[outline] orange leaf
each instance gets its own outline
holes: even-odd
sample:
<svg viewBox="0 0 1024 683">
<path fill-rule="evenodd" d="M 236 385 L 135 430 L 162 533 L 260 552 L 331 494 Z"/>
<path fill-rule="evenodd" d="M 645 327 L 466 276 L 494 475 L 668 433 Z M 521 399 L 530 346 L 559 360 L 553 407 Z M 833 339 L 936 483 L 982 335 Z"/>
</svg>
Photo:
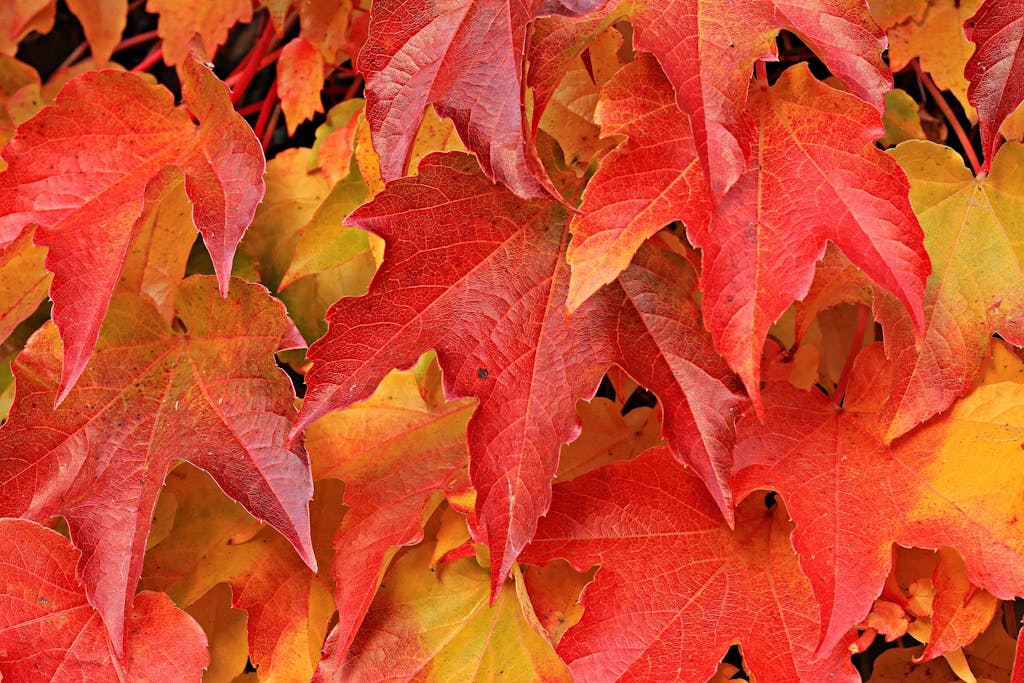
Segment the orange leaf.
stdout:
<svg viewBox="0 0 1024 683">
<path fill-rule="evenodd" d="M 301 37 L 297 37 L 284 46 L 277 64 L 278 80 L 278 91 L 287 126 L 288 134 L 293 135 L 298 124 L 313 117 L 315 113 L 324 111 L 320 96 L 324 80 L 324 64 L 322 56 L 315 46 Z"/>
</svg>

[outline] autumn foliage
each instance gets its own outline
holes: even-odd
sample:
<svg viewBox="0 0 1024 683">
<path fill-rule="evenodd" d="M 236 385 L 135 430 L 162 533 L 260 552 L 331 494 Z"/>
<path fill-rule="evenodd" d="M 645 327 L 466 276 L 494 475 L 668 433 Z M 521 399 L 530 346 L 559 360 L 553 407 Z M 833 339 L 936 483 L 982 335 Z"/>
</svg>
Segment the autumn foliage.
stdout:
<svg viewBox="0 0 1024 683">
<path fill-rule="evenodd" d="M 11 0 L 0 7 L 0 679 L 6 681 L 688 681 L 1024 681 L 1024 396 L 1024 6 L 1022 0 L 190 0 Z"/>
</svg>

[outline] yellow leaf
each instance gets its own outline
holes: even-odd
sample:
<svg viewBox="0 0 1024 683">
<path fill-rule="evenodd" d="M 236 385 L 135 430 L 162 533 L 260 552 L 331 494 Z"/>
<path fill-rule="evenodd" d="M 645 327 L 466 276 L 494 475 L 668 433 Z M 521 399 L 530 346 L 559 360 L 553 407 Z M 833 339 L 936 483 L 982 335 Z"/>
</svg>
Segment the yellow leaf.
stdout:
<svg viewBox="0 0 1024 683">
<path fill-rule="evenodd" d="M 400 554 L 386 576 L 344 664 L 341 676 L 347 680 L 378 680 L 383 679 L 461 683 L 493 681 L 572 681 L 568 671 L 545 638 L 530 627 L 514 588 L 506 585 L 493 605 L 489 605 L 490 573 L 470 557 L 441 565 L 435 572 L 430 570 L 431 544 L 422 544 Z"/>
<path fill-rule="evenodd" d="M 217 584 L 201 598 L 185 609 L 202 627 L 207 637 L 210 653 L 210 666 L 203 674 L 203 683 L 229 683 L 244 672 L 248 659 L 247 628 L 247 617 L 246 612 L 231 608 L 231 589 L 225 584 Z"/>
<path fill-rule="evenodd" d="M 927 142 L 909 141 L 891 151 L 911 179 L 911 202 L 925 232 L 925 245 L 932 262 L 932 273 L 927 282 L 924 298 L 925 332 L 919 348 L 913 330 L 899 320 L 903 315 L 888 297 L 876 298 L 876 310 L 883 325 L 887 355 L 895 361 L 896 383 L 882 418 L 888 425 L 887 439 L 893 439 L 946 408 L 973 385 L 988 351 L 990 333 L 999 332 L 1004 339 L 1018 345 L 1024 344 L 1024 240 L 1024 174 L 1019 173 L 1024 163 L 1024 144 L 1004 143 L 994 161 L 990 175 L 982 180 L 975 179 L 954 150 Z"/>
<path fill-rule="evenodd" d="M 927 139 L 922 127 L 917 104 L 904 90 L 894 89 L 885 94 L 885 108 L 883 116 L 883 123 L 885 127 L 885 135 L 882 139 L 882 145 L 886 147 L 893 146 L 902 142 L 913 139 L 923 140 Z"/>
<path fill-rule="evenodd" d="M 964 75 L 965 66 L 974 50 L 974 44 L 966 40 L 962 28 L 965 21 L 975 14 L 980 4 L 980 0 L 962 0 L 956 3 L 946 0 L 930 0 L 922 18 L 912 16 L 888 29 L 890 62 L 893 71 L 900 71 L 915 57 L 919 57 L 922 68 L 930 74 L 938 87 L 952 92 L 963 106 L 971 120 L 976 120 L 976 112 L 967 99 L 968 82 Z"/>
</svg>

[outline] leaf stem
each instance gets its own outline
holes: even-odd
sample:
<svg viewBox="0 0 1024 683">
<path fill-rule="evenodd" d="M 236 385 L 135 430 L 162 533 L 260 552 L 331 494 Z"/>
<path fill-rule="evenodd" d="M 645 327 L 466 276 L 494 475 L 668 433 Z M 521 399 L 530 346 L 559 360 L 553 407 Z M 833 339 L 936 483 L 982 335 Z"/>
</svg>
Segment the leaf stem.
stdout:
<svg viewBox="0 0 1024 683">
<path fill-rule="evenodd" d="M 966 132 L 955 114 L 952 110 L 942 93 L 929 75 L 921 68 L 919 60 L 915 58 L 911 63 L 920 83 L 925 87 L 941 111 L 960 142 L 973 172 L 977 176 L 982 172 L 983 168 Z"/>
<path fill-rule="evenodd" d="M 264 16 L 261 34 L 249 55 L 242 70 L 234 83 L 229 83 L 233 88 L 231 99 L 232 104 L 236 104 L 240 101 L 255 75 L 261 68 L 261 62 L 268 51 L 272 42 L 276 36 L 276 32 L 271 22 Z M 235 80 L 230 76 L 228 80 Z"/>
<path fill-rule="evenodd" d="M 868 320 L 869 310 L 867 305 L 861 304 L 859 308 L 853 338 L 849 352 L 833 395 L 833 401 L 837 406 L 841 406 L 844 400 L 849 378 L 855 359 L 862 347 Z"/>
</svg>

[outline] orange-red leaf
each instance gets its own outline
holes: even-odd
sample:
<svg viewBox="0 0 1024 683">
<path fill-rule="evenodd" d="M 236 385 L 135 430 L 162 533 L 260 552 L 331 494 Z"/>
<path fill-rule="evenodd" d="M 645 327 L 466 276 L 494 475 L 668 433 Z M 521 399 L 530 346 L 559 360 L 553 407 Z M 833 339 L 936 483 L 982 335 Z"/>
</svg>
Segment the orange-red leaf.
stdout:
<svg viewBox="0 0 1024 683">
<path fill-rule="evenodd" d="M 125 257 L 147 210 L 154 206 L 175 174 L 167 167 L 177 167 L 185 174 L 186 191 L 193 204 L 193 218 L 213 259 L 222 291 L 226 295 L 234 250 L 263 195 L 264 153 L 248 125 L 232 110 L 226 86 L 192 56 L 182 63 L 183 98 L 200 125 L 193 124 L 185 110 L 175 108 L 169 92 L 136 74 L 110 71 L 88 72 L 69 81 L 52 105 L 23 125 L 2 152 L 10 167 L 0 176 L 0 248 L 14 241 L 29 225 L 38 224 L 35 242 L 49 248 L 45 266 L 55 274 L 50 297 L 55 301 L 52 315 L 66 347 L 58 402 L 68 394 L 89 359 Z"/>
<path fill-rule="evenodd" d="M 282 532 L 311 566 L 315 566 L 309 533 L 308 501 L 313 488 L 303 452 L 286 450 L 284 442 L 294 414 L 292 389 L 286 377 L 274 366 L 274 351 L 303 344 L 280 304 L 258 286 L 237 282 L 233 297 L 221 300 L 214 279 L 197 276 L 181 284 L 173 329 L 148 301 L 132 296 L 115 297 L 93 361 L 59 410 L 52 409 L 59 381 L 60 343 L 52 324 L 38 332 L 15 362 L 16 397 L 10 418 L 0 431 L 0 516 L 21 516 L 43 522 L 58 514 L 67 519 L 75 545 L 84 553 L 77 572 L 92 603 L 101 614 L 117 647 L 139 577 L 152 513 L 167 472 L 177 460 L 186 459 L 208 471 L 231 497 Z"/>
<path fill-rule="evenodd" d="M 523 556 L 524 562 L 543 563 L 562 557 L 581 570 L 600 564 L 593 582 L 583 591 L 583 620 L 565 633 L 557 648 L 578 681 L 707 681 L 734 640 L 740 643 L 746 668 L 761 681 L 859 681 L 844 646 L 828 651 L 822 659 L 815 660 L 818 632 L 817 605 L 789 544 L 791 525 L 779 506 L 767 510 L 762 499 L 747 500 L 737 508 L 735 532 L 724 523 L 701 482 L 662 448 L 654 448 L 632 461 L 616 463 L 554 488 L 552 507 Z"/>
<path fill-rule="evenodd" d="M 733 379 L 710 349 L 691 295 L 695 277 L 682 258 L 654 246 L 646 246 L 622 275 L 568 318 L 564 313 L 569 271 L 564 259 L 566 210 L 554 201 L 524 201 L 486 179 L 468 155 L 451 153 L 427 156 L 416 177 L 395 181 L 345 221 L 385 238 L 385 259 L 365 298 L 340 300 L 328 314 L 329 332 L 310 348 L 309 388 L 296 430 L 329 411 L 367 398 L 390 368 L 410 366 L 426 349 L 436 348 L 448 397 L 476 396 L 481 402 L 468 427 L 472 480 L 479 493 L 476 510 L 492 552 L 495 589 L 500 585 L 548 505 L 559 447 L 578 433 L 575 404 L 592 395 L 609 364 L 616 363 L 660 397 L 665 407 L 665 431 L 675 454 L 699 471 L 726 515 L 732 514 L 727 487 L 732 416 L 741 404 Z"/>
<path fill-rule="evenodd" d="M 311 43 L 301 37 L 296 37 L 284 46 L 277 64 L 278 78 L 278 90 L 289 136 L 294 134 L 296 127 L 302 122 L 312 118 L 315 113 L 324 111 L 320 95 L 324 80 L 324 62 L 319 50 Z"/>
<path fill-rule="evenodd" d="M 769 386 L 764 393 L 766 422 L 746 417 L 737 427 L 735 492 L 738 498 L 758 487 L 770 487 L 781 493 L 797 526 L 792 540 L 821 607 L 823 647 L 830 648 L 866 616 L 890 569 L 892 544 L 930 548 L 952 546 L 963 554 L 969 581 L 1004 599 L 1024 594 L 1024 501 L 1018 492 L 1024 489 L 1024 385 L 1011 382 L 982 384 L 944 416 L 887 447 L 877 412 L 890 389 L 892 369 L 878 343 L 863 350 L 856 360 L 842 410 L 817 391 L 805 392 L 782 383 Z"/>
<path fill-rule="evenodd" d="M 775 39 L 780 29 L 794 30 L 857 95 L 881 112 L 884 93 L 892 87 L 891 73 L 880 57 L 886 38 L 871 17 L 864 2 L 857 0 L 811 0 L 803 2 L 784 0 L 758 0 L 739 3 L 730 0 L 613 0 L 598 14 L 578 21 L 559 19 L 560 27 L 545 29 L 545 45 L 534 68 L 545 73 L 538 78 L 545 94 L 558 68 L 546 64 L 546 58 L 560 63 L 585 47 L 581 39 L 601 26 L 597 20 L 607 16 L 607 23 L 628 18 L 634 29 L 634 47 L 654 54 L 672 83 L 678 108 L 691 119 L 699 157 L 716 196 L 722 195 L 744 172 L 750 152 L 751 124 L 744 114 L 751 72 L 756 61 L 776 59 Z"/>
<path fill-rule="evenodd" d="M 762 346 L 769 328 L 793 302 L 808 294 L 817 261 L 824 255 L 827 239 L 833 242 L 880 287 L 891 292 L 909 313 L 915 330 L 923 327 L 922 295 L 930 266 L 923 244 L 923 233 L 908 200 L 908 181 L 899 166 L 872 143 L 883 132 L 879 114 L 870 106 L 815 79 L 805 64 L 789 68 L 771 88 L 760 88 L 751 96 L 750 109 L 759 129 L 751 164 L 722 202 L 708 231 L 690 230 L 693 243 L 702 249 L 703 312 L 717 349 L 742 378 L 752 396 L 757 397 Z"/>
<path fill-rule="evenodd" d="M 425 108 L 432 104 L 442 117 L 452 119 L 465 144 L 477 157 L 487 177 L 501 181 L 521 197 L 544 197 L 553 192 L 534 176 L 544 178 L 542 168 L 528 146 L 521 98 L 523 62 L 529 27 L 535 17 L 553 14 L 581 14 L 600 7 L 606 0 L 546 0 L 530 3 L 508 0 L 377 0 L 373 7 L 368 38 L 359 57 L 359 68 L 367 80 L 367 115 L 385 181 L 404 176 L 409 154 Z"/>
<path fill-rule="evenodd" d="M 672 86 L 653 57 L 641 53 L 633 63 L 621 69 L 603 89 L 596 114 L 603 136 L 623 135 L 628 139 L 603 159 L 583 194 L 580 212 L 574 217 L 570 227 L 573 237 L 567 257 L 572 269 L 568 302 L 569 310 L 574 310 L 603 285 L 613 280 L 629 263 L 634 253 L 645 240 L 674 220 L 681 220 L 692 230 L 705 231 L 713 209 L 711 191 L 701 166 L 690 117 L 678 111 Z"/>
<path fill-rule="evenodd" d="M 200 681 L 209 660 L 205 636 L 197 623 L 177 608 L 164 593 L 140 592 L 127 619 L 123 658 L 116 657 L 100 616 L 88 601 L 74 574 L 80 555 L 66 538 L 29 520 L 0 519 L 0 629 L 0 676 L 5 681 L 24 683 L 75 681 L 82 683 L 112 683 L 116 681 Z"/>
</svg>

